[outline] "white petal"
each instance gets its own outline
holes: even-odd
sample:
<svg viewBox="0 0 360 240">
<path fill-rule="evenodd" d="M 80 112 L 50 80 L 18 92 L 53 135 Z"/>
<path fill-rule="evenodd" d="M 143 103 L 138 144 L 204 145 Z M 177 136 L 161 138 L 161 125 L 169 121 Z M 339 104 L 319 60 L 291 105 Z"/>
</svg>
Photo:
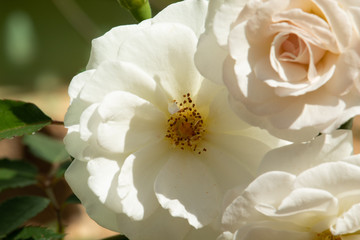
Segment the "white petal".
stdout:
<svg viewBox="0 0 360 240">
<path fill-rule="evenodd" d="M 161 90 L 150 74 L 144 72 L 138 65 L 124 62 L 108 61 L 98 66 L 91 79 L 87 79 L 89 80 L 82 90 L 80 96 L 84 100 L 94 102 L 100 102 L 109 93 L 115 91 L 126 91 L 138 96 L 156 105 L 165 112 L 167 108 L 167 98 Z"/>
<path fill-rule="evenodd" d="M 110 209 L 118 213 L 122 211 L 122 208 L 120 204 L 120 198 L 116 195 L 117 181 L 120 171 L 120 167 L 118 162 L 113 160 L 104 159 L 98 158 L 100 159 L 94 159 L 89 161 L 87 165 L 87 169 L 90 175 L 88 179 L 88 185 L 91 190 L 97 195 L 101 203 L 105 205 Z"/>
<path fill-rule="evenodd" d="M 313 0 L 316 4 L 322 11 L 336 36 L 339 48 L 343 51 L 349 44 L 351 39 L 352 33 L 352 24 L 345 10 L 339 7 L 338 1 L 334 0 Z"/>
<path fill-rule="evenodd" d="M 193 229 L 188 233 L 184 239 L 185 240 L 190 240 L 215 239 L 220 233 L 220 231 L 218 231 L 214 230 L 211 226 L 206 226 L 200 229 Z"/>
<path fill-rule="evenodd" d="M 194 96 L 197 92 L 203 79 L 199 74 L 195 67 L 194 60 L 194 55 L 196 48 L 197 38 L 194 32 L 186 26 L 174 23 L 156 23 L 150 27 L 138 32 L 124 43 L 121 47 L 118 58 L 123 61 L 133 62 L 135 64 L 157 81 L 168 94 L 169 101 L 181 99 L 183 94 L 189 93 Z M 144 44 L 144 39 L 147 39 L 148 44 Z"/>
<path fill-rule="evenodd" d="M 342 193 L 358 190 L 360 183 L 360 167 L 355 165 L 343 162 L 331 162 L 329 163 L 325 163 L 310 169 L 300 174 L 297 178 L 295 186 L 298 187 L 307 187 L 323 189 L 329 192 L 335 196 Z"/>
<path fill-rule="evenodd" d="M 125 234 L 129 239 L 134 240 L 151 240 L 160 239 L 183 240 L 186 234 L 191 230 L 191 226 L 187 222 L 185 219 L 179 218 L 175 218 L 170 215 L 168 211 L 158 206 L 158 209 L 148 218 L 144 220 L 140 221 L 130 221 L 126 215 L 117 215 L 117 224 L 122 227 L 120 232 Z"/>
<path fill-rule="evenodd" d="M 316 234 L 307 232 L 299 231 L 293 231 L 290 229 L 286 229 L 286 225 L 284 226 L 284 223 L 277 223 L 278 227 L 277 228 L 273 227 L 259 226 L 249 225 L 242 228 L 237 231 L 234 240 L 256 240 L 254 239 L 263 240 L 290 240 L 288 239 L 295 240 L 313 240 Z M 281 224 L 283 227 L 281 230 Z"/>
<path fill-rule="evenodd" d="M 308 188 L 303 188 L 299 189 L 296 189 L 290 193 L 287 197 L 282 200 L 281 204 L 277 208 L 277 205 L 271 206 L 272 205 L 259 204 L 254 207 L 263 214 L 272 218 L 286 222 L 291 222 L 298 225 L 310 228 L 323 219 L 327 219 L 332 220 L 328 216 L 335 215 L 338 211 L 338 203 L 337 199 L 328 192 L 323 190 L 314 189 Z"/>
<path fill-rule="evenodd" d="M 90 175 L 87 169 L 87 163 L 80 161 L 75 159 L 71 164 L 65 173 L 65 178 L 74 193 L 81 201 L 90 217 L 94 220 L 100 225 L 108 229 L 115 231 L 120 231 L 119 227 L 116 220 L 116 213 L 113 211 L 107 208 L 104 204 L 100 202 L 98 197 L 91 190 L 88 186 L 87 182 Z"/>
<path fill-rule="evenodd" d="M 208 79 L 213 81 L 219 84 L 223 84 L 222 75 L 222 64 L 227 56 L 227 52 L 217 44 L 216 45 L 216 40 L 214 35 L 210 32 L 206 32 L 201 35 L 199 39 L 197 51 L 195 55 L 195 63 L 199 71 L 202 75 Z M 211 49 L 211 51 L 208 50 Z"/>
<path fill-rule="evenodd" d="M 192 29 L 198 37 L 204 30 L 204 23 L 207 11 L 208 2 L 203 0 L 189 0 L 187 1 L 181 2 L 170 5 L 157 14 L 152 20 L 152 22 L 180 23 Z"/>
<path fill-rule="evenodd" d="M 163 166 L 169 158 L 169 144 L 161 140 L 159 142 L 155 142 L 140 150 L 132 154 L 127 158 L 122 166 L 118 181 L 117 192 L 121 199 L 121 203 L 123 207 L 123 212 L 128 215 L 131 219 L 138 220 L 142 220 L 148 217 L 159 207 L 160 207 L 154 192 L 154 185 L 156 177 Z"/>
<path fill-rule="evenodd" d="M 70 97 L 70 103 L 76 98 L 78 97 L 80 92 L 87 81 L 92 78 L 93 73 L 94 75 L 95 70 L 87 70 L 75 76 L 71 81 L 68 89 L 68 93 Z"/>
<path fill-rule="evenodd" d="M 331 226 L 330 231 L 335 235 L 341 235 L 346 234 L 353 233 L 360 230 L 360 203 L 354 205 L 346 212 L 340 217 L 338 218 L 333 226 Z"/>
<path fill-rule="evenodd" d="M 351 155 L 353 150 L 352 141 L 352 136 L 351 131 L 342 130 L 338 130 L 330 134 L 324 134 L 317 137 L 312 141 L 307 143 L 297 143 L 272 150 L 266 154 L 261 163 L 258 170 L 259 174 L 272 170 L 285 171 L 294 174 L 298 174 L 305 170 L 324 162 L 328 162 L 339 161 Z"/>
<path fill-rule="evenodd" d="M 117 91 L 109 94 L 105 97 L 98 110 L 103 122 L 98 127 L 98 144 L 112 152 L 131 152 L 156 139 L 163 138 L 166 132 L 166 115 L 151 103 L 128 92 Z"/>
<path fill-rule="evenodd" d="M 101 37 L 97 38 L 92 41 L 92 46 L 90 58 L 86 69 L 94 69 L 98 67 L 101 63 L 110 60 L 115 60 L 117 56 L 119 47 L 123 42 L 125 40 L 129 37 L 134 33 L 138 31 L 147 24 L 140 24 L 138 25 L 123 25 L 112 29 Z"/>
<path fill-rule="evenodd" d="M 195 154 L 188 152 L 178 152 L 177 154 L 173 154 L 167 163 L 160 172 L 156 180 L 154 188 L 158 199 L 163 208 L 168 209 L 171 215 L 175 217 L 181 217 L 187 219 L 190 225 L 196 228 L 200 228 L 212 222 L 219 213 L 221 198 L 218 185 L 204 163 Z"/>
</svg>

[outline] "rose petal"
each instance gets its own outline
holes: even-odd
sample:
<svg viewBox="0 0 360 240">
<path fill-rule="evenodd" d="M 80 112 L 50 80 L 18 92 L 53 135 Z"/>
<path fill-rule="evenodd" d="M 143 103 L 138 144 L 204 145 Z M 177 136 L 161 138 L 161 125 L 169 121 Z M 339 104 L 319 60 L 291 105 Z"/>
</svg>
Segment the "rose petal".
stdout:
<svg viewBox="0 0 360 240">
<path fill-rule="evenodd" d="M 170 214 L 175 217 L 181 217 L 187 219 L 190 225 L 196 228 L 200 228 L 212 222 L 213 220 L 219 213 L 221 199 L 220 194 L 219 187 L 211 173 L 209 171 L 207 167 L 197 156 L 187 152 L 179 152 L 173 154 L 167 163 L 160 172 L 156 180 L 154 190 L 155 188 L 156 195 L 162 207 L 169 210 Z"/>
<path fill-rule="evenodd" d="M 161 140 L 160 141 L 156 141 L 134 153 L 127 157 L 122 167 L 118 180 L 117 193 L 121 199 L 121 204 L 123 208 L 123 212 L 128 215 L 132 219 L 137 220 L 142 220 L 150 216 L 159 206 L 154 190 L 154 183 L 159 171 L 169 158 L 169 144 Z"/>
<path fill-rule="evenodd" d="M 208 2 L 203 0 L 189 0 L 179 4 L 172 4 L 167 7 L 157 14 L 151 21 L 155 23 L 157 22 L 174 23 L 180 23 L 192 29 L 198 37 L 204 30 L 204 23 L 207 11 Z"/>
<path fill-rule="evenodd" d="M 87 170 L 87 163 L 80 161 L 75 159 L 68 168 L 65 173 L 65 178 L 75 195 L 79 198 L 86 209 L 90 217 L 94 220 L 100 225 L 108 229 L 115 231 L 119 231 L 119 227 L 116 220 L 116 213 L 105 206 L 88 186 L 87 182 L 90 176 L 89 172 Z"/>
<path fill-rule="evenodd" d="M 269 171 L 277 170 L 280 171 L 285 171 L 294 174 L 298 174 L 305 170 L 324 162 L 332 162 L 342 160 L 346 157 L 351 155 L 353 151 L 351 131 L 342 130 L 338 130 L 330 134 L 324 134 L 317 137 L 312 141 L 308 143 L 297 143 L 272 150 L 265 155 L 258 169 L 259 174 Z"/>
<path fill-rule="evenodd" d="M 109 94 L 105 97 L 98 110 L 103 122 L 99 124 L 97 131 L 98 137 L 98 144 L 111 152 L 131 152 L 152 141 L 163 137 L 166 132 L 166 118 L 164 113 L 151 103 L 128 92 L 117 91 Z"/>
<path fill-rule="evenodd" d="M 156 105 L 164 111 L 167 111 L 167 105 L 168 101 L 167 98 L 151 76 L 140 68 L 134 64 L 123 62 L 108 61 L 103 63 L 97 67 L 96 71 L 93 75 L 92 79 L 89 80 L 82 90 L 80 96 L 81 99 L 92 102 L 100 102 L 109 93 L 116 91 L 126 91 L 138 96 Z"/>
<path fill-rule="evenodd" d="M 89 173 L 88 184 L 89 188 L 97 195 L 101 203 L 105 205 L 110 209 L 118 213 L 122 211 L 122 207 L 120 204 L 120 199 L 116 193 L 117 182 L 118 176 L 120 172 L 120 166 L 118 162 L 113 160 L 110 160 L 102 158 L 94 159 L 89 161 L 87 165 L 87 169 Z"/>
<path fill-rule="evenodd" d="M 335 235 L 342 235 L 346 234 L 353 233 L 360 230 L 360 203 L 354 205 L 340 217 L 336 220 L 335 224 L 330 227 L 330 231 Z"/>
<path fill-rule="evenodd" d="M 310 169 L 300 174 L 297 178 L 295 186 L 298 187 L 306 187 L 317 188 L 326 190 L 335 196 L 339 195 L 338 194 L 356 190 L 359 188 L 360 180 L 360 167 L 348 163 L 342 162 L 331 162 L 329 163 L 325 163 Z"/>
<path fill-rule="evenodd" d="M 186 234 L 191 230 L 191 226 L 187 222 L 187 221 L 181 218 L 175 218 L 170 215 L 168 211 L 160 207 L 158 207 L 156 211 L 148 218 L 141 221 L 131 221 L 127 216 L 122 214 L 117 215 L 117 221 L 114 221 L 121 227 L 119 231 L 125 234 L 129 239 L 134 240 L 149 240 L 160 239 L 183 240 Z"/>
<path fill-rule="evenodd" d="M 196 48 L 197 38 L 194 32 L 189 28 L 179 24 L 173 23 L 156 23 L 150 27 L 136 33 L 123 44 L 119 51 L 118 59 L 125 61 L 132 62 L 139 67 L 157 81 L 168 94 L 169 101 L 181 99 L 183 94 L 190 93 L 195 96 L 203 79 L 199 74 L 195 67 L 194 60 L 194 55 Z M 145 38 L 151 45 L 142 43 Z"/>
</svg>

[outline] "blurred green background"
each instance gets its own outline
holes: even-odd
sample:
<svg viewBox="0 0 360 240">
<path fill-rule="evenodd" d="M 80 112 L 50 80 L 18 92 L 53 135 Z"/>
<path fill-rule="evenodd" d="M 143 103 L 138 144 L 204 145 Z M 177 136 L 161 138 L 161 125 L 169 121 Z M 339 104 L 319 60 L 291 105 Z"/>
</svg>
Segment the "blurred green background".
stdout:
<svg viewBox="0 0 360 240">
<path fill-rule="evenodd" d="M 0 88 L 10 89 L 17 92 L 25 91 L 52 90 L 68 84 L 73 76 L 84 70 L 89 57 L 92 39 L 102 35 L 114 27 L 120 25 L 137 23 L 128 11 L 119 5 L 117 0 L 0 0 Z M 170 0 L 150 0 L 154 16 L 160 10 L 174 1 Z"/>
</svg>

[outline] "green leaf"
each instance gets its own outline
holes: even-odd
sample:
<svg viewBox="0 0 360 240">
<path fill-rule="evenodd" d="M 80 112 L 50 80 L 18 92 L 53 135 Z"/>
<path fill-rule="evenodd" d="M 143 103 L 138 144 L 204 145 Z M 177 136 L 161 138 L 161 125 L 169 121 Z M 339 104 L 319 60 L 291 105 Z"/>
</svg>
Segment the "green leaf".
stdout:
<svg viewBox="0 0 360 240">
<path fill-rule="evenodd" d="M 30 134 L 39 130 L 45 126 L 51 123 L 51 119 L 47 116 L 37 107 L 33 104 L 20 101 L 6 100 L 0 100 L 0 139 L 6 138 L 10 138 L 15 136 L 19 136 L 27 134 Z"/>
<path fill-rule="evenodd" d="M 65 172 L 70 165 L 71 163 L 70 159 L 69 161 L 66 161 L 62 163 L 61 164 L 55 173 L 55 176 L 56 178 L 60 178 L 64 176 Z"/>
<path fill-rule="evenodd" d="M 340 129 L 351 130 L 353 125 L 353 118 L 350 119 L 346 122 L 341 125 L 338 129 Z"/>
<path fill-rule="evenodd" d="M 21 231 L 12 239 L 17 240 L 26 240 L 30 239 L 37 240 L 49 240 L 62 239 L 64 236 L 64 234 L 60 234 L 53 231 L 47 228 L 42 227 L 28 226 L 30 227 L 25 227 L 21 229 Z"/>
<path fill-rule="evenodd" d="M 35 216 L 47 207 L 51 200 L 42 197 L 34 196 L 22 196 L 20 197 L 16 197 L 9 199 L 4 202 L 0 203 L 0 236 L 5 235 L 11 232 L 31 218 Z"/>
<path fill-rule="evenodd" d="M 130 240 L 124 235 L 115 235 L 117 236 L 113 236 L 108 238 L 102 239 L 105 240 Z"/>
<path fill-rule="evenodd" d="M 70 204 L 81 204 L 81 202 L 77 197 L 75 194 L 73 194 L 69 196 L 65 201 L 65 203 Z"/>
<path fill-rule="evenodd" d="M 37 183 L 36 177 L 37 175 L 37 168 L 33 165 L 29 163 L 22 161 L 15 160 L 11 161 L 7 159 L 2 159 L 0 162 L 0 192 L 6 189 L 10 188 L 23 187 L 35 184 Z"/>
<path fill-rule="evenodd" d="M 24 136 L 23 140 L 24 144 L 28 146 L 29 147 L 31 152 L 36 156 L 48 162 L 52 163 L 63 162 L 69 159 L 70 157 L 66 150 L 63 142 L 52 138 L 47 136 L 43 134 L 39 134 L 34 135 L 30 135 Z"/>
</svg>

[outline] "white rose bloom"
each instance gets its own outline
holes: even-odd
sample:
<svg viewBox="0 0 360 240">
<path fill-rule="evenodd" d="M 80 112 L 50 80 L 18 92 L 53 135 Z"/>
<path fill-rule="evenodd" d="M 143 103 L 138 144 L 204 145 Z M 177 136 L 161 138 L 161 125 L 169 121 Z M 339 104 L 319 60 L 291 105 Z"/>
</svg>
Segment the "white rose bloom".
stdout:
<svg viewBox="0 0 360 240">
<path fill-rule="evenodd" d="M 193 60 L 199 35 L 202 31 L 207 8 L 207 1 L 197 0 L 190 0 L 169 6 L 154 18 L 137 25 L 117 27 L 94 41 L 88 70 L 74 77 L 69 88 L 71 103 L 65 121 L 68 131 L 65 141 L 66 148 L 75 159 L 65 174 L 68 183 L 87 209 L 90 216 L 104 227 L 124 233 L 132 240 L 139 239 L 210 239 L 218 235 L 215 222 L 219 220 L 223 195 L 229 189 L 236 186 L 239 182 L 247 185 L 251 180 L 262 157 L 269 149 L 278 145 L 279 140 L 270 136 L 267 132 L 250 126 L 238 119 L 227 104 L 227 93 L 225 87 L 219 86 L 203 78 L 196 69 Z"/>
<path fill-rule="evenodd" d="M 320 132 L 329 133 L 354 116 L 360 114 L 360 1 L 340 0 L 210 0 L 209 9 L 205 33 L 201 36 L 196 57 L 196 63 L 201 73 L 209 79 L 226 84 L 231 94 L 231 102 L 233 109 L 250 123 L 266 129 L 275 135 L 293 141 L 304 141 L 309 140 Z"/>
<path fill-rule="evenodd" d="M 273 150 L 266 155 L 265 160 L 266 170 L 273 170 L 259 176 L 240 194 L 232 196 L 231 202 L 225 209 L 222 220 L 224 232 L 217 239 L 250 240 L 258 239 L 267 240 L 351 240 L 360 239 L 360 155 L 352 155 L 351 132 L 338 131 L 333 134 L 316 138 L 313 142 L 305 144 L 295 144 Z M 282 171 L 275 171 L 277 164 L 285 163 Z M 296 162 L 302 160 L 306 162 Z"/>
</svg>

